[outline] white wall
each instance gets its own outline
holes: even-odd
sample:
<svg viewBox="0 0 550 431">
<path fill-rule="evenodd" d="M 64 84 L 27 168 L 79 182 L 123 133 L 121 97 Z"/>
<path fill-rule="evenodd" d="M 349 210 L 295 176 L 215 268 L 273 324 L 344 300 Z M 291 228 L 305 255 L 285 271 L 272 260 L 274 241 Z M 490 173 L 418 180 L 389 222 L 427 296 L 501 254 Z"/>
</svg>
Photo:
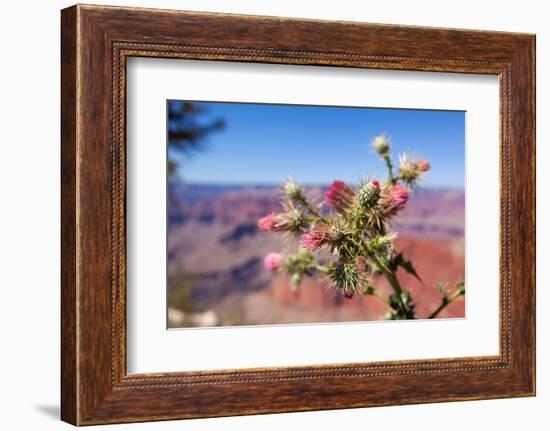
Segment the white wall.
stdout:
<svg viewBox="0 0 550 431">
<path fill-rule="evenodd" d="M 5 429 L 70 429 L 57 420 L 59 389 L 59 74 L 59 9 L 72 4 L 63 0 L 3 2 L 0 18 L 2 53 L 0 88 L 1 117 L 0 130 L 0 192 L 0 291 L 3 295 L 0 304 L 2 344 L 0 394 L 2 403 L 1 426 Z M 550 29 L 543 1 L 495 1 L 487 2 L 464 0 L 460 2 L 425 1 L 406 1 L 362 2 L 355 0 L 329 2 L 288 0 L 242 1 L 235 0 L 157 1 L 132 0 L 100 3 L 137 6 L 389 23 L 528 32 L 537 33 L 537 110 L 539 121 L 537 126 L 538 150 L 538 220 L 549 219 L 549 192 L 543 193 L 544 185 L 550 186 L 550 170 L 541 168 L 550 161 L 549 148 L 542 144 L 549 139 L 550 127 L 544 119 L 550 116 L 549 86 Z M 403 429 L 418 430 L 461 430 L 485 426 L 503 431 L 522 429 L 537 423 L 549 424 L 544 407 L 550 405 L 549 344 L 548 340 L 550 317 L 542 311 L 550 296 L 543 290 L 549 283 L 549 273 L 543 265 L 549 259 L 548 248 L 542 244 L 550 241 L 548 224 L 539 223 L 538 252 L 538 397 L 534 398 L 320 412 L 127 425 L 105 429 L 204 430 L 310 429 L 383 430 Z M 32 123 L 26 112 L 33 109 Z"/>
</svg>

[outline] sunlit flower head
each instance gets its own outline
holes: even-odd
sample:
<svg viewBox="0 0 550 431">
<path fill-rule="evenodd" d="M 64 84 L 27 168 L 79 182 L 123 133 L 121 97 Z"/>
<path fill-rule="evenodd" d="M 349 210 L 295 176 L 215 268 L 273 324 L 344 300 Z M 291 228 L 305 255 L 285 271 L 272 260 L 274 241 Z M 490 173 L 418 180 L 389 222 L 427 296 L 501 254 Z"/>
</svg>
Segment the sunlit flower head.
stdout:
<svg viewBox="0 0 550 431">
<path fill-rule="evenodd" d="M 385 135 L 377 135 L 379 136 L 375 136 L 372 140 L 372 143 L 373 147 L 378 154 L 383 157 L 388 155 L 390 148 L 390 138 Z"/>
<path fill-rule="evenodd" d="M 402 181 L 408 184 L 413 184 L 418 178 L 421 173 L 418 168 L 416 162 L 412 161 L 406 154 L 399 155 L 398 176 Z"/>
<path fill-rule="evenodd" d="M 404 182 L 409 185 L 414 185 L 418 179 L 430 169 L 430 165 L 429 161 L 425 160 L 414 161 L 407 155 L 404 154 L 399 157 L 398 178 Z"/>
<path fill-rule="evenodd" d="M 291 206 L 287 207 L 285 212 L 279 214 L 277 218 L 277 228 L 280 230 L 290 232 L 295 234 L 301 232 L 305 225 L 305 220 L 304 216 L 300 210 L 294 207 Z"/>
<path fill-rule="evenodd" d="M 285 194 L 289 199 L 294 200 L 300 199 L 303 195 L 303 190 L 301 186 L 295 182 L 292 178 L 288 178 L 284 183 L 283 186 L 283 190 Z"/>
</svg>

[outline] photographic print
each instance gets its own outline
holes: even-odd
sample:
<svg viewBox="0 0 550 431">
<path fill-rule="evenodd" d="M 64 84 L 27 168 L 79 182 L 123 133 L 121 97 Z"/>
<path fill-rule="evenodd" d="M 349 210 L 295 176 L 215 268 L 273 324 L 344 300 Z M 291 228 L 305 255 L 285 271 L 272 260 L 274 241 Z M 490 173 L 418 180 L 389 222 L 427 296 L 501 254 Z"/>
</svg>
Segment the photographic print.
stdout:
<svg viewBox="0 0 550 431">
<path fill-rule="evenodd" d="M 236 326 L 450 318 L 465 318 L 465 112 L 455 111 L 168 100 L 167 105 L 167 281 L 167 319 L 169 328 Z"/>
</svg>

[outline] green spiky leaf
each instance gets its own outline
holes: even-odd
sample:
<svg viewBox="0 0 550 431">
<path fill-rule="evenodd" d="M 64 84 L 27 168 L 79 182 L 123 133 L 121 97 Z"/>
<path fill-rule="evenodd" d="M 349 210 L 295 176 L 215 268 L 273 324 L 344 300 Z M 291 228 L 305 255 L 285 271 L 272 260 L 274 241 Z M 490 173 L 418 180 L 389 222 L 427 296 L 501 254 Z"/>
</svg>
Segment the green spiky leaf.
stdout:
<svg viewBox="0 0 550 431">
<path fill-rule="evenodd" d="M 411 261 L 407 260 L 403 257 L 403 253 L 398 253 L 395 257 L 392 262 L 392 266 L 395 270 L 399 267 L 403 268 L 406 272 L 412 275 L 420 281 L 422 281 L 418 274 L 417 273 Z"/>
</svg>

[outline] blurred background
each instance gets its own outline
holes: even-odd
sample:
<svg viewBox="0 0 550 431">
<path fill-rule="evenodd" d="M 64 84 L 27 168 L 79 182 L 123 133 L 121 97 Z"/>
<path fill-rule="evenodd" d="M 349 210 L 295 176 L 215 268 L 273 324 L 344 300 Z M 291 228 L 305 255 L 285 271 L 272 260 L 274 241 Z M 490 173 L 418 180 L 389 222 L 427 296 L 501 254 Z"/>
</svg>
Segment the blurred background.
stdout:
<svg viewBox="0 0 550 431">
<path fill-rule="evenodd" d="M 392 154 L 395 158 L 404 152 L 431 162 L 431 170 L 397 218 L 393 227 L 399 234 L 396 245 L 415 266 L 422 282 L 402 272 L 399 276 L 403 286 L 413 294 L 418 318 L 426 317 L 439 305 L 441 296 L 435 287 L 438 282 L 448 283 L 449 287 L 464 279 L 464 149 L 465 117 L 462 111 L 444 111 L 360 108 L 183 101 L 168 101 L 168 327 L 187 327 L 331 322 L 377 320 L 383 317 L 387 307 L 372 297 L 344 298 L 327 289 L 327 283 L 322 280 L 305 279 L 297 293 L 291 292 L 289 279 L 284 275 L 270 273 L 263 268 L 263 256 L 272 251 L 280 251 L 283 246 L 282 236 L 262 233 L 257 228 L 257 220 L 272 211 L 280 211 L 280 183 L 290 176 L 306 187 L 308 195 L 320 202 L 327 186 L 335 179 L 353 183 L 370 176 L 385 178 L 386 171 L 383 163 L 370 147 L 371 137 L 385 132 L 392 138 Z M 464 317 L 464 299 L 459 299 L 445 309 L 438 318 Z M 391 291 L 384 279 L 378 279 L 375 284 L 384 291 Z"/>
</svg>

